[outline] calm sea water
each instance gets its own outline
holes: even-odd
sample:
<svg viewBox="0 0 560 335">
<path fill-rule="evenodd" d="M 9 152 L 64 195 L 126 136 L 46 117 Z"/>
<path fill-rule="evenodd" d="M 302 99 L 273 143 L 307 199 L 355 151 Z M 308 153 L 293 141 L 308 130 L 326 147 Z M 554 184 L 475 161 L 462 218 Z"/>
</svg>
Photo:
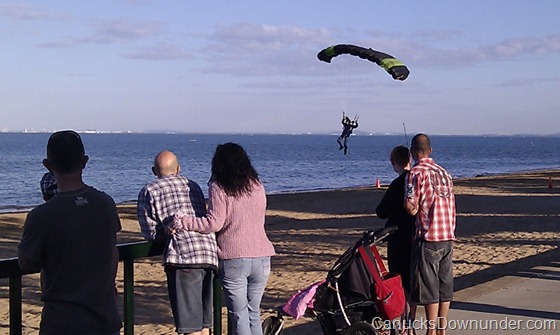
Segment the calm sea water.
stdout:
<svg viewBox="0 0 560 335">
<path fill-rule="evenodd" d="M 82 134 L 86 152 L 91 157 L 84 173 L 85 182 L 111 195 L 117 203 L 135 202 L 139 190 L 148 182 L 154 179 L 151 170 L 154 156 L 163 149 L 173 150 L 179 158 L 183 174 L 199 183 L 205 192 L 210 173 L 210 163 L 216 145 L 227 142 L 235 142 L 244 146 L 265 185 L 268 194 L 374 185 L 377 177 L 383 184 L 387 184 L 396 176 L 387 159 L 393 146 L 406 144 L 404 136 L 353 136 L 349 142 L 349 151 L 346 156 L 339 150 L 336 141 L 337 135 L 226 135 L 180 134 Z M 525 136 L 507 137 L 432 136 L 433 158 L 456 178 L 501 173 L 560 167 L 560 137 L 531 137 Z M 42 202 L 39 186 L 40 179 L 45 171 L 41 161 L 45 156 L 45 147 L 49 134 L 37 133 L 0 133 L 0 212 L 26 210 Z"/>
</svg>

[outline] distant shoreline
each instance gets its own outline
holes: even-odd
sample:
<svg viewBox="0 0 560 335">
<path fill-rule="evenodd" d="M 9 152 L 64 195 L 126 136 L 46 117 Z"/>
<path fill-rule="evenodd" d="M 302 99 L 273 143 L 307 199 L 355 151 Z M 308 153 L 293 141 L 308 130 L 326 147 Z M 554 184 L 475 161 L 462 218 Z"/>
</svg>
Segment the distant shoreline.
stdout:
<svg viewBox="0 0 560 335">
<path fill-rule="evenodd" d="M 133 135 L 137 134 L 142 135 L 198 135 L 207 135 L 211 136 L 218 135 L 247 136 L 295 136 L 339 136 L 341 131 L 321 132 L 293 133 L 220 133 L 214 133 L 210 132 L 206 133 L 173 131 L 143 131 L 121 130 L 74 130 L 81 134 L 113 134 L 117 135 L 128 134 Z M 560 137 L 560 133 L 542 134 L 523 133 L 517 134 L 461 134 L 457 135 L 449 134 L 439 134 L 429 133 L 430 137 L 512 137 Z M 25 129 L 18 131 L 0 131 L 0 134 L 51 134 L 57 130 L 42 130 Z M 405 136 L 405 133 L 385 133 L 362 131 L 355 130 L 352 136 Z"/>
</svg>

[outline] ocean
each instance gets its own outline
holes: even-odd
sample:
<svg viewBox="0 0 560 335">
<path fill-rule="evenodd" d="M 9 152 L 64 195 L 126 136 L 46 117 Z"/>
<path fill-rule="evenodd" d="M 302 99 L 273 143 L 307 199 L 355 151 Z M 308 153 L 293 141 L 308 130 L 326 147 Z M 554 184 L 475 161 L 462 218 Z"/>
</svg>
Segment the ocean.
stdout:
<svg viewBox="0 0 560 335">
<path fill-rule="evenodd" d="M 396 176 L 389 162 L 389 153 L 395 145 L 406 145 L 407 140 L 404 135 L 357 135 L 350 138 L 348 155 L 338 150 L 337 135 L 239 135 L 217 134 L 170 134 L 82 133 L 82 137 L 89 160 L 83 175 L 86 183 L 111 195 L 117 203 L 128 203 L 136 201 L 139 190 L 148 182 L 155 178 L 151 172 L 154 156 L 160 151 L 166 149 L 176 153 L 182 168 L 182 174 L 199 183 L 206 195 L 212 156 L 217 145 L 226 142 L 237 142 L 246 149 L 269 194 L 334 189 L 375 185 L 377 177 L 382 184 L 388 184 Z M 456 178 L 535 170 L 560 167 L 560 136 L 432 136 L 433 158 Z M 0 133 L 0 212 L 28 210 L 43 202 L 38 183 L 46 170 L 42 165 L 49 133 Z"/>
</svg>

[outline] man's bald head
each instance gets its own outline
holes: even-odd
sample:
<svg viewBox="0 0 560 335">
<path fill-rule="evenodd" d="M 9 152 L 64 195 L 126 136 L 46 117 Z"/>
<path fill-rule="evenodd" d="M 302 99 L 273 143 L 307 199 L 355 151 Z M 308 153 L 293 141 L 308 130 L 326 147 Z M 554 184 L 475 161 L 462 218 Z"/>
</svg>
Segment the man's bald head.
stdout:
<svg viewBox="0 0 560 335">
<path fill-rule="evenodd" d="M 422 158 L 426 158 L 430 156 L 432 152 L 431 143 L 429 138 L 426 134 L 420 133 L 413 137 L 411 144 L 411 148 L 410 150 L 415 160 Z"/>
<path fill-rule="evenodd" d="M 178 162 L 177 158 L 173 152 L 165 150 L 161 152 L 155 157 L 154 161 L 154 165 L 152 170 L 155 175 L 159 177 L 170 175 L 178 174 L 180 170 L 180 166 Z"/>
</svg>

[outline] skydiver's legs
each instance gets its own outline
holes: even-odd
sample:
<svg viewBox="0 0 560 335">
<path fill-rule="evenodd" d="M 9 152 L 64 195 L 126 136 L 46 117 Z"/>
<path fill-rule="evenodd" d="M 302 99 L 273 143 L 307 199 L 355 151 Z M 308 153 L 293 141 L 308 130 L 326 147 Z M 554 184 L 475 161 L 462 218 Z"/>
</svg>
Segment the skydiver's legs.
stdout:
<svg viewBox="0 0 560 335">
<path fill-rule="evenodd" d="M 337 141 L 339 145 L 339 150 L 342 150 L 344 147 L 341 142 L 341 140 L 343 137 L 343 135 L 340 135 L 337 139 Z"/>
</svg>

